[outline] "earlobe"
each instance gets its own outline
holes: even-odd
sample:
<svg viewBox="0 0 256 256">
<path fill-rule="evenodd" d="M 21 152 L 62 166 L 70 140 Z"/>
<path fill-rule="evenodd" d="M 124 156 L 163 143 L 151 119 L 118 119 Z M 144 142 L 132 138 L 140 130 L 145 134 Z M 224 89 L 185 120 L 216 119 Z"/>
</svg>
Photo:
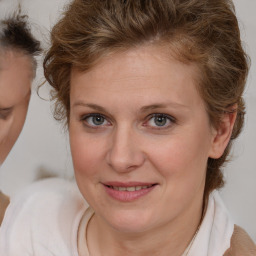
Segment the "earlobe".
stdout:
<svg viewBox="0 0 256 256">
<path fill-rule="evenodd" d="M 219 127 L 215 130 L 211 148 L 209 156 L 210 158 L 217 159 L 221 157 L 230 140 L 235 122 L 236 121 L 237 111 L 237 105 L 233 105 L 229 110 L 224 113 L 223 113 Z"/>
</svg>

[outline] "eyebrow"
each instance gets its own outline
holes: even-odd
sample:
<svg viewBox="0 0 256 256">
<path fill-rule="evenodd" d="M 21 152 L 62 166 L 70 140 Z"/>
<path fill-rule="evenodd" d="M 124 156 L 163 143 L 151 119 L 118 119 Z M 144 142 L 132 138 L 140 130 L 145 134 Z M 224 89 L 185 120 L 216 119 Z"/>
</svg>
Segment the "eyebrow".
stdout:
<svg viewBox="0 0 256 256">
<path fill-rule="evenodd" d="M 75 103 L 74 102 L 73 107 L 79 106 L 86 107 L 88 107 L 94 109 L 98 111 L 106 112 L 108 111 L 104 110 L 106 109 L 96 104 L 88 103 L 89 104 L 81 102 L 80 101 Z"/>
<path fill-rule="evenodd" d="M 170 107 L 189 109 L 189 107 L 182 104 L 171 102 L 168 103 L 164 104 L 152 104 L 147 106 L 143 106 L 141 109 L 142 112 L 146 112 L 151 110 Z"/>
<path fill-rule="evenodd" d="M 0 118 L 2 119 L 6 119 L 9 115 L 10 117 L 11 112 L 12 114 L 13 108 L 14 107 L 10 107 L 8 108 L 0 108 Z"/>
<path fill-rule="evenodd" d="M 180 108 L 189 109 L 189 107 L 182 104 L 176 103 L 170 102 L 172 103 L 162 104 L 152 104 L 145 106 L 141 107 L 140 111 L 143 112 L 145 112 L 157 109 L 170 107 Z M 86 103 L 79 101 L 75 103 L 74 102 L 73 107 L 80 106 L 84 107 L 88 107 L 101 112 L 108 112 L 105 108 L 96 104 L 88 103 Z"/>
<path fill-rule="evenodd" d="M 4 108 L 0 107 L 0 111 L 4 112 L 8 112 L 12 110 L 14 108 L 12 107 Z"/>
</svg>

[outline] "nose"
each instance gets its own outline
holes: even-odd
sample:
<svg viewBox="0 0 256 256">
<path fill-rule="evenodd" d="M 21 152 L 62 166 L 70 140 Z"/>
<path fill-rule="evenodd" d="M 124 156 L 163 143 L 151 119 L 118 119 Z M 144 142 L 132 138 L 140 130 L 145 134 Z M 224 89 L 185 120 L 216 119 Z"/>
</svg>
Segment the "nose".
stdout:
<svg viewBox="0 0 256 256">
<path fill-rule="evenodd" d="M 113 132 L 109 149 L 107 153 L 107 162 L 115 171 L 120 172 L 129 172 L 136 169 L 141 166 L 142 166 L 145 160 L 145 155 L 141 149 L 138 142 L 138 138 L 133 130 L 128 128 L 122 128 L 117 130 Z"/>
</svg>

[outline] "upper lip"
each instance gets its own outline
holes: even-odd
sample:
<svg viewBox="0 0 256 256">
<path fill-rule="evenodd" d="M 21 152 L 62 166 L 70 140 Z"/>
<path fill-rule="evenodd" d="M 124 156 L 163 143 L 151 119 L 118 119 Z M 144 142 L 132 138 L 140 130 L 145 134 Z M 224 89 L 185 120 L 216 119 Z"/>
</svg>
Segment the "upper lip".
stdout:
<svg viewBox="0 0 256 256">
<path fill-rule="evenodd" d="M 145 186 L 149 186 L 156 185 L 156 183 L 152 182 L 136 182 L 138 181 L 132 182 L 134 181 L 128 182 L 124 182 L 114 181 L 111 181 L 107 182 L 103 182 L 102 184 L 106 186 L 119 187 L 128 187 Z"/>
</svg>

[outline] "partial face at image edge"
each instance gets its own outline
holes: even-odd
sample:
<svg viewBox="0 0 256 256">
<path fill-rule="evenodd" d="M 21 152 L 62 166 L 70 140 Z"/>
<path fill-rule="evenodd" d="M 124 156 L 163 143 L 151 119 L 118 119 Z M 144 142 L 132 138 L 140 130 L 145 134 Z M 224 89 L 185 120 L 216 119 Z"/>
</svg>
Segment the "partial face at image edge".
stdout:
<svg viewBox="0 0 256 256">
<path fill-rule="evenodd" d="M 31 58 L 20 51 L 12 50 L 5 51 L 1 51 L 0 62 L 0 164 L 2 164 L 15 143 L 23 127 L 25 121 L 31 93 L 31 85 L 34 74 Z"/>
</svg>

